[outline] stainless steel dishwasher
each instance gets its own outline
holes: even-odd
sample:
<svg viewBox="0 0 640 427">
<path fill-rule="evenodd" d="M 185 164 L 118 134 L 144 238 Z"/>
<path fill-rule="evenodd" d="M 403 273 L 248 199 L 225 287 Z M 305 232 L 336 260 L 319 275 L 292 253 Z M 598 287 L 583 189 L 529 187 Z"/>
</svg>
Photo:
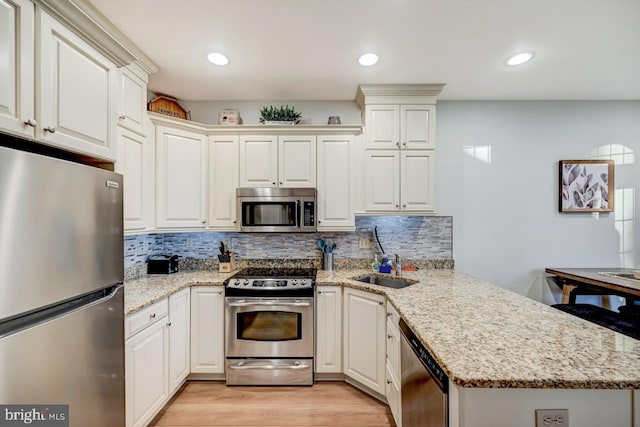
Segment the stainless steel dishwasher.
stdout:
<svg viewBox="0 0 640 427">
<path fill-rule="evenodd" d="M 405 322 L 401 318 L 400 327 L 402 336 L 401 343 L 401 391 L 402 427 L 448 427 L 448 377 L 432 356 L 426 349 Z"/>
</svg>

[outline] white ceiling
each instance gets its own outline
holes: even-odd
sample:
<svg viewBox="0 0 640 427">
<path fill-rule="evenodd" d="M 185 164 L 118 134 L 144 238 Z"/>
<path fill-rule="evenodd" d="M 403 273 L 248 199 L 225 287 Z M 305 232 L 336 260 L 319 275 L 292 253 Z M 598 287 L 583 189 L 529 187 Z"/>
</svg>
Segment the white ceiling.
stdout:
<svg viewBox="0 0 640 427">
<path fill-rule="evenodd" d="M 161 69 L 150 78 L 149 89 L 187 100 L 353 100 L 358 83 L 447 83 L 438 99 L 491 100 L 573 99 L 581 100 L 640 99 L 640 0 L 180 0 L 89 0 L 95 6 L 154 61 Z M 525 50 L 535 51 L 534 60 L 519 67 L 509 67 L 503 64 L 510 55 Z M 381 59 L 377 65 L 366 68 L 357 63 L 358 56 L 366 52 L 376 52 Z M 231 61 L 225 68 L 207 62 L 206 56 L 211 51 L 223 52 Z"/>
</svg>

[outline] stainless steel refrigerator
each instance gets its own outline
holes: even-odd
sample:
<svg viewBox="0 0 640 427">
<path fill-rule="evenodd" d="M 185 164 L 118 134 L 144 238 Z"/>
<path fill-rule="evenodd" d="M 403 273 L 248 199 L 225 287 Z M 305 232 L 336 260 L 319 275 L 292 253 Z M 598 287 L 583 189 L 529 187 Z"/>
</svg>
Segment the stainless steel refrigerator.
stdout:
<svg viewBox="0 0 640 427">
<path fill-rule="evenodd" d="M 122 176 L 105 170 L 0 146 L 0 405 L 69 405 L 69 425 L 77 427 L 123 427 L 125 423 L 124 394 L 124 353 Z"/>
</svg>

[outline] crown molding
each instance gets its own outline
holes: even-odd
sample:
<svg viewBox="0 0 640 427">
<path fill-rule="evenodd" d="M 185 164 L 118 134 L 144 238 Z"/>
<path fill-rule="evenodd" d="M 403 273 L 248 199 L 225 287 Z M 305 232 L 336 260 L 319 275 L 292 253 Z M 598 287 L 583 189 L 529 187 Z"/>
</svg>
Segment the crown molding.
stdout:
<svg viewBox="0 0 640 427">
<path fill-rule="evenodd" d="M 414 104 L 436 104 L 436 96 L 440 94 L 445 84 L 359 84 L 357 90 L 355 100 L 358 106 L 363 109 L 365 104 L 393 104 L 397 103 Z"/>
<path fill-rule="evenodd" d="M 159 67 L 110 21 L 92 5 L 85 0 L 32 0 L 35 4 L 54 16 L 75 31 L 94 47 L 106 56 L 118 66 L 137 65 L 147 73 L 152 74 L 158 71 Z"/>
</svg>

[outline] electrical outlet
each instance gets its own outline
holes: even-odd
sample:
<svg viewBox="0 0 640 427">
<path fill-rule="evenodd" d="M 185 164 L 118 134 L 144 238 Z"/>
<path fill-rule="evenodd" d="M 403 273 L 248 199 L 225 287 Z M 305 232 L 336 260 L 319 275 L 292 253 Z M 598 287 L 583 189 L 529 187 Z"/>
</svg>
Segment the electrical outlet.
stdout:
<svg viewBox="0 0 640 427">
<path fill-rule="evenodd" d="M 569 427 L 569 422 L 568 409 L 536 409 L 536 427 Z"/>
<path fill-rule="evenodd" d="M 367 237 L 360 237 L 358 243 L 358 248 L 361 249 L 366 249 L 370 248 L 370 239 Z"/>
<path fill-rule="evenodd" d="M 186 246 L 187 248 L 191 248 L 193 247 L 194 239 L 190 237 L 189 236 L 186 240 Z"/>
</svg>

